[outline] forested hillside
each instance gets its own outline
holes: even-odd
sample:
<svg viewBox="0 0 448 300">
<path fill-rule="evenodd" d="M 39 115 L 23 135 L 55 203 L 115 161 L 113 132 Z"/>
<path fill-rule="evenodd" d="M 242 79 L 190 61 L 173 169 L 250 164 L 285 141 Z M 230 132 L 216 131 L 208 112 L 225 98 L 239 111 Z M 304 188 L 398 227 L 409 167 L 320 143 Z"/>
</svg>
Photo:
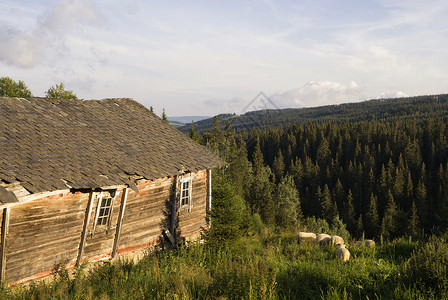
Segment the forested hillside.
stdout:
<svg viewBox="0 0 448 300">
<path fill-rule="evenodd" d="M 251 213 L 259 214 L 263 222 L 268 225 L 286 226 L 300 224 L 301 217 L 315 217 L 325 219 L 330 225 L 342 221 L 353 237 L 360 237 L 363 233 L 370 237 L 396 238 L 404 235 L 416 237 L 439 230 L 444 231 L 448 228 L 448 100 L 446 95 L 407 99 L 369 102 L 308 110 L 308 121 L 302 120 L 288 127 L 255 128 L 237 133 L 229 120 L 223 130 L 216 117 L 213 128 L 201 136 L 194 129 L 190 131 L 190 136 L 217 152 L 229 163 L 224 175 L 233 183 L 236 193 L 244 199 Z"/>
<path fill-rule="evenodd" d="M 310 108 L 290 109 L 277 109 L 254 111 L 238 116 L 234 114 L 222 114 L 217 116 L 221 127 L 224 127 L 226 122 L 230 122 L 232 128 L 238 131 L 242 129 L 278 127 L 279 126 L 287 127 L 297 123 L 332 121 L 337 123 L 344 122 L 402 119 L 408 117 L 429 117 L 448 113 L 448 95 L 436 95 L 402 98 L 373 100 L 357 103 L 351 103 Z M 213 122 L 213 118 L 197 121 L 194 124 L 196 130 L 202 133 L 211 129 Z M 182 132 L 188 132 L 191 127 L 191 123 L 179 128 Z"/>
</svg>

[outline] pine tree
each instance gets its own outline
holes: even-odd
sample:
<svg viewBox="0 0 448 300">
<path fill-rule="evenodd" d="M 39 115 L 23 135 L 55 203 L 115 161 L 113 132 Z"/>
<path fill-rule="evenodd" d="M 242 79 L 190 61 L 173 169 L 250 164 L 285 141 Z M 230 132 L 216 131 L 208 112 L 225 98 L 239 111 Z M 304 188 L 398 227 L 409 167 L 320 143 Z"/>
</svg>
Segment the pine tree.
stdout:
<svg viewBox="0 0 448 300">
<path fill-rule="evenodd" d="M 217 116 L 215 116 L 213 120 L 213 126 L 211 131 L 207 131 L 203 136 L 206 147 L 218 155 L 222 158 L 225 159 L 223 150 L 224 146 L 223 147 L 224 141 L 224 135 L 221 129 L 219 124 L 219 120 Z"/>
<path fill-rule="evenodd" d="M 403 207 L 408 208 L 413 200 L 414 194 L 414 189 L 413 182 L 411 177 L 411 173 L 408 169 L 408 174 L 406 178 L 404 190 L 404 201 L 402 202 L 403 206 Z"/>
<path fill-rule="evenodd" d="M 164 121 L 168 122 L 168 118 L 166 112 L 165 113 L 165 108 L 163 108 L 162 112 L 162 116 L 161 116 Z"/>
<path fill-rule="evenodd" d="M 394 197 L 400 201 L 404 198 L 405 178 L 404 174 L 405 174 L 403 169 L 401 169 L 397 166 L 395 170 L 394 179 L 393 193 Z"/>
<path fill-rule="evenodd" d="M 344 203 L 346 200 L 346 195 L 343 187 L 341 182 L 338 177 L 336 184 L 333 190 L 333 197 L 337 205 L 337 206 L 342 208 L 341 216 L 345 221 L 345 215 L 346 217 L 345 211 L 345 207 Z"/>
<path fill-rule="evenodd" d="M 284 176 L 281 180 L 276 189 L 277 208 L 276 221 L 276 225 L 285 228 L 296 226 L 303 217 L 300 202 L 299 193 L 295 186 L 292 176 Z"/>
<path fill-rule="evenodd" d="M 329 143 L 327 139 L 324 137 L 320 138 L 322 139 L 317 150 L 316 159 L 317 157 L 317 163 L 321 168 L 325 168 L 330 164 L 331 160 L 331 151 L 329 147 Z"/>
<path fill-rule="evenodd" d="M 418 238 L 420 235 L 419 223 L 419 219 L 418 215 L 417 208 L 415 201 L 413 201 L 409 216 L 408 225 L 408 235 L 414 238 Z"/>
<path fill-rule="evenodd" d="M 222 244 L 223 243 L 230 243 L 242 236 L 244 231 L 244 226 L 243 217 L 245 213 L 245 209 L 244 200 L 239 196 L 235 194 L 231 182 L 219 176 L 214 176 L 213 187 L 213 199 L 212 208 L 209 213 L 211 220 L 211 227 L 207 234 L 207 240 L 212 243 Z"/>
<path fill-rule="evenodd" d="M 424 227 L 427 223 L 429 223 L 429 206 L 427 196 L 427 191 L 425 185 L 422 181 L 419 181 L 419 182 L 416 188 L 415 195 L 415 202 L 419 215 L 419 219 L 421 223 Z"/>
<path fill-rule="evenodd" d="M 253 175 L 251 184 L 250 189 L 250 194 L 249 201 L 253 212 L 256 212 L 260 214 L 261 218 L 266 225 L 273 225 L 275 221 L 275 212 L 274 203 L 272 197 L 272 186 L 270 179 L 271 172 L 270 168 L 264 165 L 264 159 L 261 150 L 260 145 L 258 140 L 254 150 L 253 159 Z"/>
<path fill-rule="evenodd" d="M 356 233 L 357 228 L 356 227 L 356 221 L 355 212 L 353 204 L 353 198 L 351 190 L 349 190 L 346 200 L 346 202 L 343 209 L 345 213 L 345 218 L 344 220 L 347 225 L 348 230 L 353 234 Z"/>
<path fill-rule="evenodd" d="M 189 134 L 190 138 L 199 143 L 201 143 L 202 138 L 200 134 L 196 130 L 195 125 L 193 120 L 191 123 L 191 126 Z"/>
<path fill-rule="evenodd" d="M 385 238 L 390 239 L 396 237 L 397 229 L 397 207 L 395 203 L 394 198 L 391 191 L 389 190 L 388 194 L 386 207 L 382 221 L 381 229 L 381 233 Z"/>
<path fill-rule="evenodd" d="M 251 177 L 250 168 L 251 170 L 251 164 L 248 159 L 246 144 L 243 138 L 240 137 L 237 145 L 236 154 L 228 163 L 229 164 L 226 172 L 231 179 L 234 185 L 236 194 L 241 196 L 246 200 L 249 194 L 249 190 L 251 183 L 250 179 Z"/>
<path fill-rule="evenodd" d="M 273 172 L 278 181 L 283 177 L 285 168 L 284 160 L 281 149 L 279 149 L 277 154 L 275 158 L 274 159 L 272 167 Z"/>
<path fill-rule="evenodd" d="M 370 198 L 369 209 L 366 215 L 365 222 L 365 231 L 367 236 L 376 237 L 378 237 L 380 232 L 379 231 L 379 216 L 377 210 L 377 197 L 372 193 Z"/>
<path fill-rule="evenodd" d="M 330 224 L 336 215 L 338 215 L 337 206 L 332 201 L 330 192 L 327 184 L 325 184 L 323 191 L 319 186 L 318 189 L 317 194 L 319 201 L 320 205 L 321 217 L 327 221 Z"/>
<path fill-rule="evenodd" d="M 361 214 L 360 214 L 356 223 L 356 226 L 355 235 L 359 238 L 363 235 L 364 231 L 363 219 L 363 215 Z"/>
</svg>

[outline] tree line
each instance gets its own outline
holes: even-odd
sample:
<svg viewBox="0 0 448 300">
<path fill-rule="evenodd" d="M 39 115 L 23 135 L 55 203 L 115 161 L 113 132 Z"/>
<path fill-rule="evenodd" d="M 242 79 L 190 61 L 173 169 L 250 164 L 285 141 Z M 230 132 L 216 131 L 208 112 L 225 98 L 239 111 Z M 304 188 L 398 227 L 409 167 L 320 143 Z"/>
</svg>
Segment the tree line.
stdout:
<svg viewBox="0 0 448 300">
<path fill-rule="evenodd" d="M 402 117 L 391 117 L 388 121 L 380 120 L 335 122 L 329 119 L 319 122 L 297 123 L 289 127 L 279 127 L 236 132 L 228 121 L 224 130 L 220 129 L 219 120 L 215 118 L 213 128 L 200 135 L 192 123 L 190 136 L 220 155 L 228 164 L 218 175 L 219 181 L 229 183 L 233 194 L 240 197 L 237 214 L 241 212 L 242 204 L 247 208 L 246 215 L 239 217 L 245 219 L 259 217 L 264 225 L 285 227 L 301 225 L 305 218 L 321 218 L 331 225 L 342 221 L 352 236 L 359 238 L 364 234 L 369 237 L 394 239 L 403 236 L 419 237 L 437 231 L 447 231 L 448 225 L 448 116 L 442 111 L 438 114 L 434 111 L 430 118 L 418 111 L 402 112 Z M 227 210 L 222 216 L 229 215 Z"/>
<path fill-rule="evenodd" d="M 224 128 L 226 123 L 230 122 L 232 128 L 238 131 L 256 128 L 267 129 L 281 126 L 286 128 L 298 123 L 301 124 L 327 122 L 329 121 L 339 123 L 378 120 L 390 121 L 418 117 L 426 118 L 435 115 L 448 114 L 448 95 L 444 94 L 442 95 L 434 95 L 389 99 L 372 100 L 356 103 L 349 103 L 308 108 L 268 109 L 248 112 L 242 115 L 228 114 L 221 114 L 217 116 L 221 127 Z M 213 118 L 209 118 L 195 123 L 196 130 L 203 134 L 213 126 Z M 178 128 L 184 132 L 189 132 L 191 124 Z"/>
</svg>

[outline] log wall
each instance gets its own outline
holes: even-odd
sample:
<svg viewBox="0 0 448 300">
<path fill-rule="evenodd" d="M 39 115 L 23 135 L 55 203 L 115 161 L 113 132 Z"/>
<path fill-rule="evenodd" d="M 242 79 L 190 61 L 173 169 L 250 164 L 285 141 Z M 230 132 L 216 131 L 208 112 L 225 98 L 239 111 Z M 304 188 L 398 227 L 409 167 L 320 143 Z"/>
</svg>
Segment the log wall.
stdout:
<svg viewBox="0 0 448 300">
<path fill-rule="evenodd" d="M 6 244 L 6 282 L 16 282 L 37 274 L 42 274 L 52 269 L 58 264 L 72 264 L 76 262 L 89 200 L 89 192 L 67 192 L 50 196 L 11 206 L 10 210 L 9 231 Z M 138 183 L 138 193 L 132 190 L 129 191 L 124 213 L 121 234 L 117 244 L 118 253 L 157 243 L 163 240 L 162 232 L 170 229 L 173 198 L 179 201 L 179 197 L 173 197 L 174 185 L 174 177 L 142 181 Z M 109 228 L 105 225 L 97 225 L 93 232 L 98 203 L 98 199 L 94 197 L 83 253 L 81 260 L 94 258 L 111 257 L 124 187 L 119 187 L 114 200 L 113 211 Z M 185 208 L 180 208 L 177 213 L 176 224 L 176 231 L 182 238 L 197 234 L 206 225 L 207 181 L 207 174 L 205 170 L 193 174 L 192 195 L 192 204 L 191 211 Z"/>
<path fill-rule="evenodd" d="M 132 190 L 129 193 L 125 210 L 121 234 L 118 246 L 118 252 L 123 252 L 124 249 L 157 243 L 162 237 L 163 230 L 168 229 L 171 210 L 171 193 L 174 182 L 172 177 L 168 178 L 158 179 L 153 181 L 149 180 L 141 182 L 137 185 L 139 192 L 137 193 Z"/>
<path fill-rule="evenodd" d="M 90 219 L 87 228 L 87 234 L 83 254 L 81 258 L 81 261 L 85 259 L 92 258 L 98 259 L 110 257 L 113 246 L 120 206 L 124 187 L 117 189 L 116 195 L 113 201 L 113 205 L 110 226 L 104 225 L 96 225 L 95 230 L 94 228 L 99 202 L 96 196 L 94 199 Z"/>
<path fill-rule="evenodd" d="M 189 237 L 190 235 L 194 235 L 200 232 L 201 229 L 207 226 L 206 219 L 207 193 L 207 171 L 200 171 L 194 174 L 192 190 L 192 205 L 190 213 L 187 208 L 179 208 L 179 220 L 178 229 L 181 237 Z"/>
<path fill-rule="evenodd" d="M 61 262 L 67 263 L 76 261 L 78 247 L 85 214 L 85 210 L 88 197 L 87 193 L 75 192 L 51 196 L 20 204 L 11 207 L 9 229 L 7 237 L 6 270 L 6 279 L 10 282 L 14 282 L 32 275 L 51 270 L 57 264 Z"/>
</svg>

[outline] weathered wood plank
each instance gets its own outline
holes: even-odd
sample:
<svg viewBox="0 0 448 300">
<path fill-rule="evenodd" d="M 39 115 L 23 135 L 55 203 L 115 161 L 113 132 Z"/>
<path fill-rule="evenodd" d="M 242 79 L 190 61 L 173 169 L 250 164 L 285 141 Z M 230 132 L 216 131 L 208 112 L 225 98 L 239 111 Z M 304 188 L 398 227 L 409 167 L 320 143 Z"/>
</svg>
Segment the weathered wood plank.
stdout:
<svg viewBox="0 0 448 300">
<path fill-rule="evenodd" d="M 34 221 L 46 221 L 59 216 L 74 213 L 78 213 L 84 210 L 85 201 L 80 203 L 77 205 L 67 206 L 65 210 L 58 209 L 58 206 L 53 205 L 49 205 L 44 209 L 39 214 L 33 215 L 33 211 L 28 207 L 15 206 L 12 209 L 14 216 L 11 220 L 11 223 L 18 224 L 27 224 Z M 67 204 L 65 203 L 61 203 L 62 206 Z"/>
<path fill-rule="evenodd" d="M 127 210 L 130 210 L 134 212 L 143 211 L 145 211 L 157 209 L 165 209 L 167 204 L 168 204 L 169 198 L 162 198 L 158 199 L 154 199 L 154 201 L 150 199 L 146 199 L 146 201 L 136 202 L 132 202 L 128 200 L 127 206 Z M 128 213 L 125 215 L 129 215 Z"/>
<path fill-rule="evenodd" d="M 75 239 L 79 240 L 81 233 L 82 223 L 79 223 L 78 226 L 68 227 L 61 228 L 61 232 L 53 232 L 53 231 L 33 234 L 29 234 L 26 236 L 17 235 L 11 236 L 11 240 L 8 244 L 8 253 L 12 252 L 16 252 L 31 246 L 36 243 L 43 244 L 47 242 L 62 239 L 71 236 Z"/>
<path fill-rule="evenodd" d="M 115 257 L 117 250 L 121 232 L 124 215 L 127 199 L 129 192 L 129 188 L 125 188 L 121 201 L 119 214 L 117 222 L 116 231 L 112 252 L 112 257 Z"/>
<path fill-rule="evenodd" d="M 83 254 L 86 239 L 87 235 L 88 224 L 89 224 L 91 213 L 92 213 L 93 201 L 95 197 L 95 192 L 92 191 L 91 190 L 87 208 L 86 209 L 85 220 L 81 236 L 81 240 L 79 245 L 79 249 L 76 262 L 76 265 L 79 265 L 81 261 Z"/>
<path fill-rule="evenodd" d="M 212 171 L 213 170 L 209 169 L 207 171 L 207 201 L 206 210 L 209 211 L 211 210 L 212 206 Z"/>
<path fill-rule="evenodd" d="M 1 240 L 0 267 L 0 282 L 6 280 L 6 260 L 7 238 L 9 222 L 10 214 L 10 209 L 9 207 L 4 207 L 2 213 L 1 232 Z"/>
<path fill-rule="evenodd" d="M 53 231 L 55 232 L 63 228 L 80 223 L 82 224 L 82 219 L 83 214 L 76 213 L 78 214 L 69 215 L 65 216 L 63 215 L 46 220 L 48 221 L 39 222 L 39 220 L 34 221 L 29 223 L 28 225 L 23 223 L 18 223 L 20 224 L 15 223 L 10 225 L 11 232 L 17 233 L 18 235 L 22 235 L 26 236 L 27 232 L 33 233 L 42 232 L 49 232 Z M 80 226 L 79 230 L 80 232 L 82 228 Z"/>
<path fill-rule="evenodd" d="M 118 250 L 119 249 L 121 249 L 125 248 L 139 245 L 147 243 L 158 240 L 162 237 L 162 231 L 159 227 L 154 229 L 146 232 L 140 232 L 137 234 L 127 235 L 126 237 L 123 235 L 120 241 Z"/>
<path fill-rule="evenodd" d="M 42 244 L 36 243 L 33 245 L 19 251 L 12 252 L 8 252 L 8 266 L 15 263 L 19 263 L 30 264 L 30 261 L 26 258 L 33 257 L 32 263 L 39 263 L 34 259 L 40 255 L 48 255 L 53 256 L 58 255 L 65 252 L 65 250 L 75 253 L 77 252 L 77 245 L 79 240 L 80 239 L 74 236 L 70 236 L 63 239 L 48 241 Z"/>
</svg>

